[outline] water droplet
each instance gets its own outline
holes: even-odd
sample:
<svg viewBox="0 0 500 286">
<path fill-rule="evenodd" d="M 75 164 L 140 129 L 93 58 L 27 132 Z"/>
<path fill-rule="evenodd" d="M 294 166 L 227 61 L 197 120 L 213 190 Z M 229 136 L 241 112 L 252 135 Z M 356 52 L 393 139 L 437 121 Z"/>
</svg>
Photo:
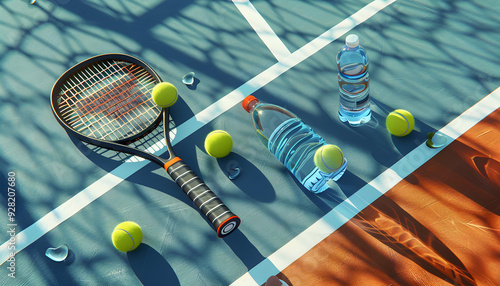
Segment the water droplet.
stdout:
<svg viewBox="0 0 500 286">
<path fill-rule="evenodd" d="M 227 170 L 227 172 L 229 179 L 233 180 L 234 179 L 239 176 L 240 172 L 241 174 L 241 169 L 238 167 L 232 167 Z"/>
<path fill-rule="evenodd" d="M 69 249 L 67 245 L 62 245 L 56 248 L 48 248 L 46 251 L 45 255 L 52 260 L 57 262 L 61 262 L 65 260 L 68 256 L 69 252 Z"/>
<path fill-rule="evenodd" d="M 195 73 L 193 72 L 191 72 L 187 74 L 183 77 L 182 82 L 187 85 L 193 85 L 195 77 Z"/>
<path fill-rule="evenodd" d="M 440 148 L 446 145 L 447 141 L 447 140 L 446 136 L 440 133 L 436 133 L 432 132 L 428 134 L 428 139 L 426 143 L 427 146 L 431 148 Z"/>
</svg>

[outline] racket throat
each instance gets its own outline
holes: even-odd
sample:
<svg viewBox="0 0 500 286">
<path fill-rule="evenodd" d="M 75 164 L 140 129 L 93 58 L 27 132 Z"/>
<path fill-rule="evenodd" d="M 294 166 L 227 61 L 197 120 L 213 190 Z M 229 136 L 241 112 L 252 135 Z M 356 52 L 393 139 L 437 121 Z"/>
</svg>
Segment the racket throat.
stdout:
<svg viewBox="0 0 500 286">
<path fill-rule="evenodd" d="M 171 159 L 164 163 L 164 168 L 168 173 L 168 168 L 170 167 L 177 162 L 181 161 L 181 159 L 179 157 L 175 157 Z"/>
</svg>

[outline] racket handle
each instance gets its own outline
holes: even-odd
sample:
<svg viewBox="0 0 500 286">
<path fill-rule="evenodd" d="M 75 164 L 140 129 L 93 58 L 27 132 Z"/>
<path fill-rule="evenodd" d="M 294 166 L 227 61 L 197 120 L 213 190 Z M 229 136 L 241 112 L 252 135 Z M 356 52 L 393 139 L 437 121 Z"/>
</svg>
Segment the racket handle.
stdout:
<svg viewBox="0 0 500 286">
<path fill-rule="evenodd" d="M 240 218 L 230 211 L 229 209 L 191 169 L 183 162 L 180 158 L 176 157 L 165 164 L 165 168 L 167 172 L 171 177 L 181 188 L 188 197 L 192 200 L 195 205 L 212 224 L 217 233 L 218 237 L 222 237 L 226 236 L 236 229 L 240 223 Z"/>
</svg>

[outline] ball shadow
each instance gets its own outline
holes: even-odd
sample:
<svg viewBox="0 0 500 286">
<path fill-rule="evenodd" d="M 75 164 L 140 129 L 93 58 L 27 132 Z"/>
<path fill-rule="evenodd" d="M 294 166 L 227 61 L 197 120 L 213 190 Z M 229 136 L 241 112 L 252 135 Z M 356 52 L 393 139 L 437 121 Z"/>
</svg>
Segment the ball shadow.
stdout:
<svg viewBox="0 0 500 286">
<path fill-rule="evenodd" d="M 131 267 L 138 278 L 143 285 L 170 285 L 175 286 L 180 284 L 179 280 L 174 270 L 161 254 L 147 244 L 142 243 L 136 250 L 127 253 L 127 257 Z"/>
</svg>

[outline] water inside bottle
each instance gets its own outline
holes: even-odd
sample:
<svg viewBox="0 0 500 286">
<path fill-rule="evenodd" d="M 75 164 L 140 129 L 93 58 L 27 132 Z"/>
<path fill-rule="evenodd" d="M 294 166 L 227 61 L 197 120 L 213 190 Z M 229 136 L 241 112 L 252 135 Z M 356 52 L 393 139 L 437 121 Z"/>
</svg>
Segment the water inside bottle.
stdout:
<svg viewBox="0 0 500 286">
<path fill-rule="evenodd" d="M 353 79 L 342 78 L 339 74 L 338 78 L 338 82 L 340 90 L 339 91 L 344 93 L 344 95 L 351 96 L 356 96 L 365 97 L 365 95 L 361 93 L 365 92 L 369 92 L 369 81 L 370 81 L 368 73 L 365 73 L 364 76 L 358 79 L 352 80 Z"/>
<path fill-rule="evenodd" d="M 339 105 L 339 119 L 343 122 L 347 122 L 352 126 L 358 126 L 371 120 L 371 113 L 369 93 L 370 92 L 368 67 L 369 63 L 366 53 L 360 45 L 355 48 L 351 48 L 345 47 L 340 50 L 337 56 L 338 79 L 340 104 Z"/>
<path fill-rule="evenodd" d="M 355 48 L 357 49 L 342 49 L 339 54 L 337 58 L 337 66 L 338 70 L 344 77 L 349 78 L 359 78 L 363 76 L 367 72 L 369 63 L 366 53 L 363 49 Z"/>
<path fill-rule="evenodd" d="M 323 138 L 316 134 L 312 129 L 297 118 L 292 118 L 284 122 L 276 128 L 270 137 L 268 143 L 268 148 L 290 171 L 306 189 L 315 193 L 325 191 L 329 186 L 326 184 L 328 180 L 338 180 L 342 175 L 345 172 L 347 161 L 336 171 L 331 173 L 326 173 L 321 171 L 315 166 L 313 158 L 317 149 L 326 144 Z"/>
</svg>

